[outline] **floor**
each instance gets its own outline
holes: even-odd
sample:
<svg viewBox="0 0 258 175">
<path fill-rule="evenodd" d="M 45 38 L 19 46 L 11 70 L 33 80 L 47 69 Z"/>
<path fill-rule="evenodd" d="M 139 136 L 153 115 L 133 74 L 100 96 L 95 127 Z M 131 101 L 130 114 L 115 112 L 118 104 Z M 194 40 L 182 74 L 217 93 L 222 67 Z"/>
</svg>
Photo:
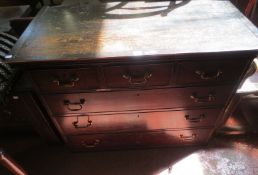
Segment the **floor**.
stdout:
<svg viewBox="0 0 258 175">
<path fill-rule="evenodd" d="M 229 136 L 217 137 L 210 141 L 208 145 L 204 147 L 163 148 L 161 149 L 134 150 L 95 152 L 88 152 L 74 153 L 60 146 L 47 146 L 47 144 L 35 137 L 29 136 L 26 138 L 17 137 L 15 141 L 9 138 L 4 142 L 6 150 L 14 158 L 27 170 L 30 175 L 118 175 L 258 175 L 258 135 L 249 135 L 241 136 Z M 10 175 L 7 171 L 0 169 L 0 175 Z"/>
</svg>

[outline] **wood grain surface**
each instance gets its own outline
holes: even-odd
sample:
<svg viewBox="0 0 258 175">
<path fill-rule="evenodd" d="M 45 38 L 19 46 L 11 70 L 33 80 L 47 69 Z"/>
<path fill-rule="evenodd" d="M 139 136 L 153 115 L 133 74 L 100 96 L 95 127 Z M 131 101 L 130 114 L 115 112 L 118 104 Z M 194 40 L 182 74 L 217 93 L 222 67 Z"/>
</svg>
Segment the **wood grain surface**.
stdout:
<svg viewBox="0 0 258 175">
<path fill-rule="evenodd" d="M 150 55 L 173 55 L 187 53 L 195 53 L 233 51 L 256 50 L 258 49 L 257 29 L 228 1 L 214 0 L 194 0 L 151 2 L 144 2 L 140 1 L 134 2 L 114 2 L 104 3 L 95 0 L 68 6 L 49 7 L 41 11 L 23 35 L 13 51 L 14 58 L 13 62 L 67 60 L 96 59 L 100 59 L 112 57 L 138 57 Z"/>
</svg>

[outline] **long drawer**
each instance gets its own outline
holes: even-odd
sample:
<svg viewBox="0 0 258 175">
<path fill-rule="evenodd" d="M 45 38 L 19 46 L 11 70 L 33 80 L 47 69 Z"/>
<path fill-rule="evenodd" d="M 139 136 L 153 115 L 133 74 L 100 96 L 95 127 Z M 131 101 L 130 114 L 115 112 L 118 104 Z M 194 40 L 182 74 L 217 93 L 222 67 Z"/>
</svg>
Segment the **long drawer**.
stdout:
<svg viewBox="0 0 258 175">
<path fill-rule="evenodd" d="M 91 135 L 69 136 L 67 137 L 68 145 L 73 148 L 78 149 L 86 150 L 103 149 L 118 149 L 138 147 L 142 147 L 146 148 L 151 147 L 174 146 L 187 145 L 202 144 L 206 143 L 211 133 L 211 129 L 197 129 L 195 130 L 183 130 L 175 131 L 169 130 L 157 132 L 120 133 L 121 134 L 101 134 Z"/>
<path fill-rule="evenodd" d="M 138 131 L 170 129 L 177 128 L 189 128 L 207 126 L 213 126 L 215 123 L 221 109 L 200 109 L 198 110 L 174 111 L 151 112 L 141 113 L 116 114 L 104 115 L 86 115 L 63 117 L 54 117 L 54 120 L 58 126 L 62 131 L 64 135 L 73 135 L 95 133 L 120 132 Z"/>
<path fill-rule="evenodd" d="M 232 86 L 221 86 L 215 87 L 203 87 L 183 88 L 163 89 L 153 90 L 131 91 L 109 92 L 86 93 L 68 94 L 51 94 L 43 96 L 50 110 L 53 115 L 80 114 L 85 113 L 115 112 L 122 111 L 150 110 L 157 109 L 182 108 L 194 107 L 209 106 L 220 105 L 224 105 L 232 89 Z"/>
</svg>

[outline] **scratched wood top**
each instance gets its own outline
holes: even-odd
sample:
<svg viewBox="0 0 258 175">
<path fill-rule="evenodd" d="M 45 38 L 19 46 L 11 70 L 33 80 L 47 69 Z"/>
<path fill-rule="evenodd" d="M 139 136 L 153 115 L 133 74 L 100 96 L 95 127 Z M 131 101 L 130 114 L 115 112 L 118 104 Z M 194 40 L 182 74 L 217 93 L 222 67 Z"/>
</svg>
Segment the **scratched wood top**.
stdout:
<svg viewBox="0 0 258 175">
<path fill-rule="evenodd" d="M 173 55 L 189 53 L 201 53 L 231 51 L 254 51 L 258 50 L 258 34 L 257 30 L 229 1 L 217 0 L 185 0 L 187 1 L 155 2 L 123 2 L 101 3 L 97 1 L 91 1 L 68 6 L 49 7 L 41 11 L 23 35 L 16 46 L 13 50 L 14 62 L 39 61 L 73 60 L 90 59 L 104 59 L 118 57 L 128 57 L 154 55 Z"/>
</svg>

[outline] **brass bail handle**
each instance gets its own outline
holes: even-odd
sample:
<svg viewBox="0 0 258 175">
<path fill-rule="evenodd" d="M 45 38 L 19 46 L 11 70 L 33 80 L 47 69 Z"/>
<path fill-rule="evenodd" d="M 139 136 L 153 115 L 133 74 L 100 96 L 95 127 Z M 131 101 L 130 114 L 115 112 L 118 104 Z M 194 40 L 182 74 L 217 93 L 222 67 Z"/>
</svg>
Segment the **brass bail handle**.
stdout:
<svg viewBox="0 0 258 175">
<path fill-rule="evenodd" d="M 84 125 L 80 125 L 79 118 L 79 116 L 77 116 L 77 120 L 72 123 L 74 127 L 74 128 L 78 129 L 83 128 L 87 128 L 91 126 L 92 126 L 93 121 L 90 119 L 90 116 L 87 116 L 88 120 L 87 118 L 87 123 Z"/>
<path fill-rule="evenodd" d="M 193 134 L 189 136 L 184 136 L 183 134 L 179 134 L 181 135 L 179 136 L 182 141 L 192 141 L 196 139 L 197 135 L 198 134 Z"/>
<path fill-rule="evenodd" d="M 81 143 L 84 147 L 89 148 L 94 148 L 98 145 L 100 144 L 100 140 L 98 139 L 96 139 L 92 141 L 82 141 Z"/>
<path fill-rule="evenodd" d="M 196 74 L 201 78 L 199 79 L 206 80 L 213 80 L 217 79 L 221 77 L 223 73 L 222 70 L 218 69 L 217 71 L 213 72 L 207 72 L 199 70 L 196 70 L 195 73 Z"/>
<path fill-rule="evenodd" d="M 85 99 L 80 99 L 79 102 L 71 102 L 68 100 L 64 100 L 64 102 L 63 102 L 65 106 L 66 106 L 69 111 L 80 111 L 83 107 L 83 106 L 85 103 Z"/>
<path fill-rule="evenodd" d="M 189 122 L 196 123 L 201 122 L 204 118 L 205 120 L 206 115 L 205 117 L 205 114 L 201 114 L 197 116 L 185 115 L 185 119 L 189 121 Z"/>
<path fill-rule="evenodd" d="M 213 102 L 217 99 L 216 98 L 214 94 L 215 93 L 210 93 L 206 96 L 198 96 L 198 95 L 197 93 L 193 93 L 190 97 L 195 103 L 200 103 Z"/>
<path fill-rule="evenodd" d="M 54 81 L 52 82 L 57 84 L 57 86 L 62 87 L 70 88 L 75 86 L 76 82 L 78 82 L 80 80 L 78 76 L 74 75 L 70 75 L 70 77 L 66 79 L 63 79 L 59 77 L 57 77 L 53 80 Z"/>
<path fill-rule="evenodd" d="M 122 76 L 123 78 L 128 80 L 128 82 L 132 85 L 142 85 L 146 84 L 151 77 L 152 77 L 152 73 L 148 71 L 144 71 L 146 72 L 144 74 L 140 76 L 136 76 L 129 73 L 127 73 Z M 139 80 L 140 78 L 140 82 Z"/>
</svg>

